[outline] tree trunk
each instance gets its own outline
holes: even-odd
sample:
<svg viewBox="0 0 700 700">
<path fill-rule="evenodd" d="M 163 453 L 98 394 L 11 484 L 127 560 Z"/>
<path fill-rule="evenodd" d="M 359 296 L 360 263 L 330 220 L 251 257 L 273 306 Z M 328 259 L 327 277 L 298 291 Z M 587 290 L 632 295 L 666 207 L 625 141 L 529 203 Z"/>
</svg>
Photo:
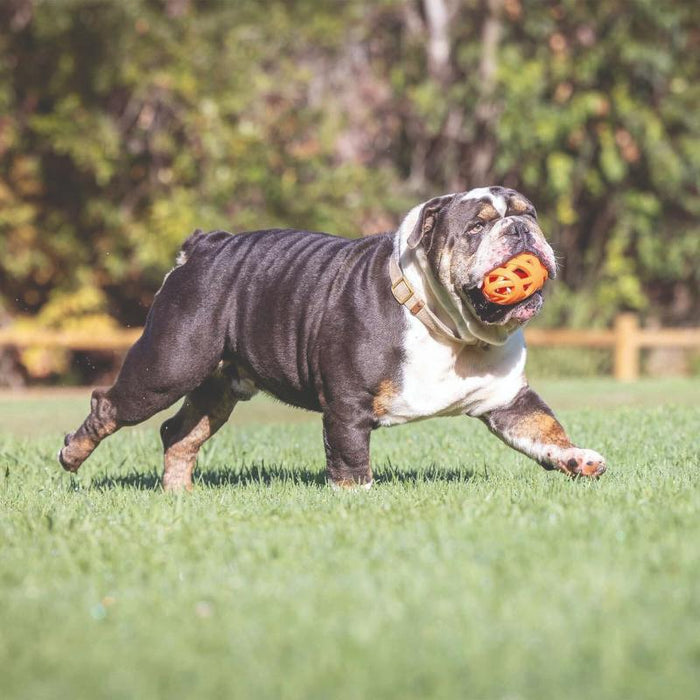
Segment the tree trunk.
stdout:
<svg viewBox="0 0 700 700">
<path fill-rule="evenodd" d="M 503 0 L 487 0 L 486 4 L 488 13 L 483 25 L 479 77 L 480 92 L 475 109 L 475 145 L 469 170 L 470 181 L 468 187 L 476 187 L 491 184 L 492 167 L 496 151 L 494 122 L 498 116 L 498 107 L 494 99 L 495 81 L 498 64 L 497 52 L 502 30 L 501 15 Z"/>
</svg>

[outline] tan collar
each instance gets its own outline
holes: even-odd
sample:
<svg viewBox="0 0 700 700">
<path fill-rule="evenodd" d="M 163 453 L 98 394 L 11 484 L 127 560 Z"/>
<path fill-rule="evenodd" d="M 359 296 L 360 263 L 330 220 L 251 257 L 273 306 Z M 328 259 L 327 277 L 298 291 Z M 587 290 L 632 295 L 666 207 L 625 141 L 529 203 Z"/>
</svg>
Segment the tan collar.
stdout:
<svg viewBox="0 0 700 700">
<path fill-rule="evenodd" d="M 437 317 L 435 313 L 431 311 L 426 302 L 418 297 L 410 283 L 405 277 L 395 256 L 391 255 L 389 267 L 391 282 L 391 290 L 394 298 L 424 324 L 432 334 L 445 337 L 450 340 L 463 344 L 473 344 L 473 339 L 466 340 L 458 335 Z"/>
</svg>

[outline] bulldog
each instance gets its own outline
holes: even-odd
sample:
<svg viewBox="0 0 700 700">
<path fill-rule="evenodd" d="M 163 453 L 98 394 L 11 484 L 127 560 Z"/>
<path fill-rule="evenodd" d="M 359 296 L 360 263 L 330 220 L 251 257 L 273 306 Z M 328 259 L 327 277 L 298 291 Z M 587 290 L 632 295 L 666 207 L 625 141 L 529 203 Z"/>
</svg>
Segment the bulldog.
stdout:
<svg viewBox="0 0 700 700">
<path fill-rule="evenodd" d="M 75 472 L 102 440 L 124 426 L 136 425 L 186 397 L 178 412 L 160 426 L 164 452 L 163 487 L 167 490 L 190 489 L 198 450 L 228 419 L 235 405 L 262 390 L 291 405 L 322 413 L 328 480 L 335 488 L 371 486 L 370 435 L 374 429 L 432 417 L 462 415 L 478 418 L 504 442 L 547 468 L 572 476 L 597 477 L 605 471 L 605 461 L 598 452 L 574 446 L 548 406 L 529 386 L 524 373 L 526 349 L 521 327 L 539 311 L 543 302 L 541 290 L 513 305 L 494 304 L 480 292 L 484 275 L 520 252 L 535 254 L 553 279 L 556 273 L 555 257 L 538 224 L 535 208 L 520 192 L 500 187 L 490 187 L 437 197 L 410 210 L 397 231 L 352 240 L 321 233 L 284 229 L 263 230 L 233 235 L 223 231 L 195 232 L 188 238 L 151 306 L 142 336 L 129 351 L 113 387 L 93 391 L 90 413 L 79 428 L 66 436 L 58 457 L 64 469 Z"/>
</svg>

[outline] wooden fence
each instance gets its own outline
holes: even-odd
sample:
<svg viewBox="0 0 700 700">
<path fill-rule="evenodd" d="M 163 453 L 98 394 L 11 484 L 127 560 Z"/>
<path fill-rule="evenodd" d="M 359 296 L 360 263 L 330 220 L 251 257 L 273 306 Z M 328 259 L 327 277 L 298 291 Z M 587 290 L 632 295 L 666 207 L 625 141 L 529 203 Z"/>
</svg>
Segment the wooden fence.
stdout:
<svg viewBox="0 0 700 700">
<path fill-rule="evenodd" d="M 613 375 L 617 380 L 630 382 L 638 379 L 640 372 L 640 350 L 648 348 L 700 348 L 700 328 L 679 328 L 643 329 L 640 325 L 638 316 L 633 313 L 624 313 L 617 316 L 612 329 L 606 330 L 543 329 L 527 328 L 525 334 L 528 345 L 548 347 L 574 346 L 596 348 L 611 348 L 614 354 Z M 40 330 L 21 330 L 7 327 L 0 329 L 0 346 L 28 347 L 35 346 L 87 351 L 122 351 L 128 349 L 141 334 L 140 328 L 114 330 L 101 334 Z"/>
<path fill-rule="evenodd" d="M 525 333 L 528 346 L 576 346 L 598 348 L 611 348 L 613 352 L 613 375 L 617 380 L 625 382 L 638 380 L 640 373 L 640 350 L 650 348 L 700 348 L 700 328 L 679 328 L 643 329 L 640 325 L 638 315 L 630 312 L 617 315 L 612 330 L 535 329 L 527 329 Z"/>
</svg>

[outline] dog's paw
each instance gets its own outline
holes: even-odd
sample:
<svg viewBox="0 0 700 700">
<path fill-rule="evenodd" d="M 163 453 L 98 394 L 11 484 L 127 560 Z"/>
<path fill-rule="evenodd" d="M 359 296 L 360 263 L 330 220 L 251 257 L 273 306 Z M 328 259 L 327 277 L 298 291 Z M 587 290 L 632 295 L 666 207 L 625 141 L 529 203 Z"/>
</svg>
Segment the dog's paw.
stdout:
<svg viewBox="0 0 700 700">
<path fill-rule="evenodd" d="M 75 473 L 92 450 L 85 445 L 76 440 L 73 433 L 68 433 L 64 439 L 64 446 L 59 451 L 57 456 L 59 462 L 64 470 Z"/>
<path fill-rule="evenodd" d="M 583 476 L 592 478 L 596 478 L 602 475 L 606 470 L 606 466 L 605 459 L 598 453 L 592 450 L 573 447 L 561 450 L 557 456 L 555 467 L 561 471 L 572 477 L 576 477 Z"/>
<path fill-rule="evenodd" d="M 364 483 L 349 480 L 335 481 L 329 478 L 328 483 L 334 491 L 369 491 L 372 487 L 373 481 L 364 482 Z"/>
</svg>

